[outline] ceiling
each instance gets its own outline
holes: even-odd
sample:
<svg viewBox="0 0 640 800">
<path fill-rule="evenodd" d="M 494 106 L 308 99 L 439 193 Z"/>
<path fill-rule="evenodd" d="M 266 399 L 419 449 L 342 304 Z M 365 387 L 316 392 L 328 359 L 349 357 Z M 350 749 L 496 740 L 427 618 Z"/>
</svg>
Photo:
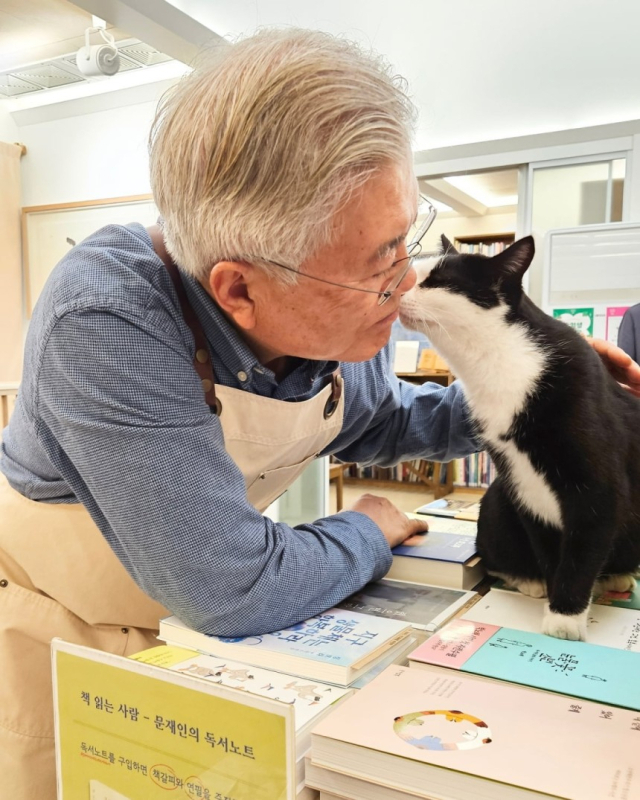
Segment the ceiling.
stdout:
<svg viewBox="0 0 640 800">
<path fill-rule="evenodd" d="M 75 51 L 84 44 L 84 30 L 92 24 L 92 14 L 65 0 L 0 0 L 0 72 L 58 57 Z M 107 23 L 106 27 L 117 41 L 130 38 L 129 34 Z"/>
</svg>

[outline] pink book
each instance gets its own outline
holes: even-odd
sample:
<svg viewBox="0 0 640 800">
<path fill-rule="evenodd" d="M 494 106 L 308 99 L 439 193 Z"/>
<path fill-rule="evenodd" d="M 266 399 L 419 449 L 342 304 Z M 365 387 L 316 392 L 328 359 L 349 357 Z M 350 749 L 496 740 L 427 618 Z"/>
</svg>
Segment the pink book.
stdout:
<svg viewBox="0 0 640 800">
<path fill-rule="evenodd" d="M 550 796 L 571 800 L 630 800 L 640 798 L 640 713 L 510 685 L 446 675 L 439 671 L 407 669 L 393 665 L 317 725 L 312 734 L 311 758 L 314 763 L 368 781 L 426 797 L 438 794 L 473 800 L 479 797 L 501 800 Z"/>
</svg>

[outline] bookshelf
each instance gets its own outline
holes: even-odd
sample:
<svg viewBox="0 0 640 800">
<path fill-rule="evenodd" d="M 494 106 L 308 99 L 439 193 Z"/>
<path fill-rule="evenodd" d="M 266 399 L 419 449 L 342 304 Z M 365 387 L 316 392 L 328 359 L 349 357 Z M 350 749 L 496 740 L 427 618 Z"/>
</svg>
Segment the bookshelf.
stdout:
<svg viewBox="0 0 640 800">
<path fill-rule="evenodd" d="M 453 488 L 453 470 L 451 462 L 446 464 L 419 459 L 403 462 L 394 467 L 387 468 L 377 467 L 364 467 L 354 464 L 344 470 L 344 485 L 363 485 L 370 489 L 383 488 L 399 488 L 423 492 L 428 491 L 433 492 L 436 499 L 450 493 Z M 455 378 L 449 370 L 441 369 L 420 369 L 410 373 L 397 373 L 397 377 L 406 381 L 419 384 L 429 381 L 448 387 Z"/>
<path fill-rule="evenodd" d="M 504 250 L 515 241 L 515 234 L 511 232 L 505 233 L 493 233 L 464 236 L 459 236 L 454 239 L 454 245 L 459 252 L 464 253 L 479 253 L 483 255 L 490 256 L 496 255 Z"/>
</svg>

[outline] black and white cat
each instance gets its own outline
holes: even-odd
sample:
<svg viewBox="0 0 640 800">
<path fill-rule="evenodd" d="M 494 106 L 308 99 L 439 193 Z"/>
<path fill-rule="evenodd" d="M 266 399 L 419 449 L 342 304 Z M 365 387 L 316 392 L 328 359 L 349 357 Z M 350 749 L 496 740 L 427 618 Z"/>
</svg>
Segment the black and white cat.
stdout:
<svg viewBox="0 0 640 800">
<path fill-rule="evenodd" d="M 640 563 L 640 402 L 616 383 L 588 343 L 567 325 L 543 313 L 522 291 L 522 278 L 534 255 L 533 238 L 525 237 L 494 258 L 457 252 L 443 236 L 443 255 L 418 265 L 418 284 L 401 299 L 400 316 L 404 326 L 424 332 L 461 381 L 479 435 L 496 465 L 498 476 L 482 500 L 478 528 L 478 549 L 488 571 L 502 577 L 526 594 L 549 597 L 543 621 L 543 632 L 561 639 L 585 639 L 588 609 L 593 589 L 627 591 L 635 586 L 634 574 Z"/>
</svg>

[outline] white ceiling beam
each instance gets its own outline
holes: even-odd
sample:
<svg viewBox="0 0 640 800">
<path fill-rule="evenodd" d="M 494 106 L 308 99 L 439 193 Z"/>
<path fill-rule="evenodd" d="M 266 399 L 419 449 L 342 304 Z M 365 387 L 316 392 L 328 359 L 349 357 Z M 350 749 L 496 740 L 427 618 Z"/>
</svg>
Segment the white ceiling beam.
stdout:
<svg viewBox="0 0 640 800">
<path fill-rule="evenodd" d="M 486 215 L 488 207 L 468 194 L 455 187 L 443 179 L 437 179 L 427 180 L 421 179 L 419 183 L 421 191 L 432 199 L 444 203 L 460 214 L 467 217 L 474 217 Z"/>
<path fill-rule="evenodd" d="M 171 57 L 190 65 L 202 49 L 222 44 L 228 44 L 226 40 L 165 0 L 73 0 L 76 5 L 116 26 Z"/>
</svg>

